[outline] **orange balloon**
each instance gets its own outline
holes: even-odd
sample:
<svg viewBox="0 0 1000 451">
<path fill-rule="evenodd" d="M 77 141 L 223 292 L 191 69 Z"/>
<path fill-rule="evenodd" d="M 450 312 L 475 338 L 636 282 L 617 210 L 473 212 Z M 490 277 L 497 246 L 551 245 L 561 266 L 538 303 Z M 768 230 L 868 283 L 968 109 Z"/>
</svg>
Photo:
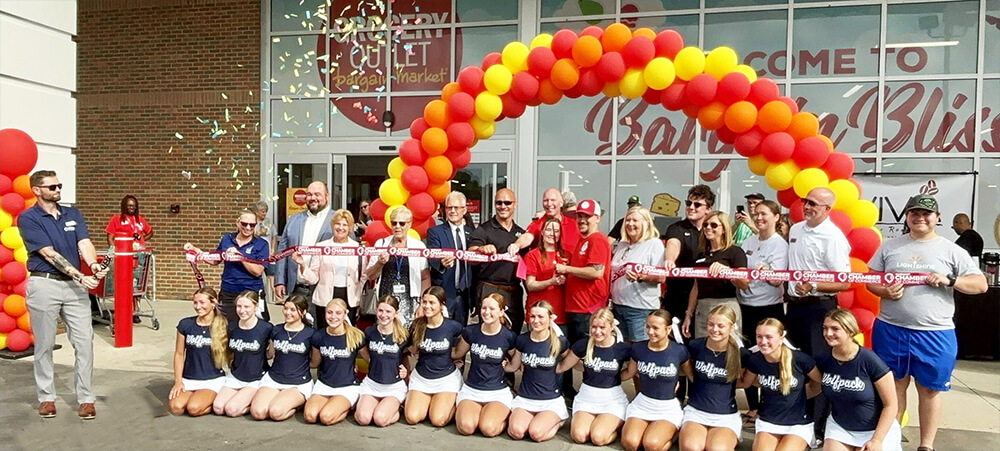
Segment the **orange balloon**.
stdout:
<svg viewBox="0 0 1000 451">
<path fill-rule="evenodd" d="M 727 127 L 732 131 L 738 133 L 742 133 L 748 131 L 753 128 L 757 121 L 758 113 L 756 106 L 752 103 L 748 101 L 739 101 L 730 106 L 726 111 L 724 120 Z"/>
<path fill-rule="evenodd" d="M 539 86 L 538 97 L 542 102 L 549 105 L 553 105 L 559 102 L 563 95 L 562 90 L 556 88 L 550 79 L 546 79 L 541 81 Z"/>
<path fill-rule="evenodd" d="M 427 104 L 424 108 L 424 118 L 428 125 L 442 129 L 447 128 L 451 121 L 447 112 L 447 104 L 444 100 L 436 99 L 427 103 Z"/>
<path fill-rule="evenodd" d="M 705 130 L 716 130 L 722 127 L 725 123 L 726 106 L 719 102 L 714 102 L 701 108 L 698 113 L 698 122 Z"/>
<path fill-rule="evenodd" d="M 780 101 L 776 100 L 766 103 L 760 110 L 758 116 L 758 125 L 765 133 L 773 133 L 785 130 L 790 125 L 792 113 L 788 105 Z"/>
<path fill-rule="evenodd" d="M 451 192 L 450 187 L 450 182 L 447 181 L 442 183 L 429 185 L 427 192 L 433 198 L 435 202 L 439 203 L 444 202 L 447 195 Z"/>
<path fill-rule="evenodd" d="M 816 136 L 819 130 L 819 123 L 817 118 L 814 114 L 807 112 L 800 112 L 795 114 L 791 118 L 791 122 L 785 131 L 791 135 L 797 142 L 805 138 Z"/>
<path fill-rule="evenodd" d="M 632 38 L 632 33 L 628 26 L 624 24 L 615 22 L 607 27 L 601 38 L 601 43 L 605 52 L 620 52 L 628 41 Z"/>
<path fill-rule="evenodd" d="M 440 183 L 445 183 L 451 178 L 453 167 L 451 161 L 446 157 L 442 155 L 429 157 L 424 164 L 424 168 L 430 181 L 435 184 Z"/>
<path fill-rule="evenodd" d="M 642 36 L 649 38 L 651 40 L 655 40 L 656 34 L 652 29 L 643 27 L 635 30 L 632 34 L 633 37 Z"/>
<path fill-rule="evenodd" d="M 859 259 L 851 256 L 850 260 L 851 268 L 851 272 L 860 273 L 867 273 L 869 269 L 866 263 Z"/>
<path fill-rule="evenodd" d="M 8 316 L 16 318 L 22 316 L 27 312 L 25 299 L 23 296 L 15 294 L 10 294 L 4 301 L 2 306 L 4 311 Z"/>
<path fill-rule="evenodd" d="M 33 207 L 37 201 L 37 197 L 31 197 L 31 198 L 25 200 L 25 209 Z"/>
<path fill-rule="evenodd" d="M 460 86 L 457 82 L 448 82 L 442 89 L 441 99 L 446 102 L 448 102 L 453 94 L 454 94 L 462 90 Z"/>
<path fill-rule="evenodd" d="M 30 176 L 26 174 L 17 177 L 12 181 L 12 185 L 13 191 L 21 196 L 26 199 L 34 199 L 34 195 L 31 189 L 30 182 Z"/>
<path fill-rule="evenodd" d="M 24 314 L 17 318 L 17 327 L 22 330 L 26 332 L 31 332 L 30 316 L 30 312 L 25 312 Z"/>
<path fill-rule="evenodd" d="M 821 134 L 817 134 L 817 137 L 824 141 L 827 145 L 828 148 L 831 153 L 834 152 L 834 148 L 835 148 L 834 144 L 830 138 L 826 136 Z"/>
<path fill-rule="evenodd" d="M 880 305 L 881 299 L 876 295 L 870 291 L 862 284 L 854 289 L 855 306 L 859 305 L 865 309 L 873 312 L 877 316 L 880 312 Z"/>
<path fill-rule="evenodd" d="M 421 143 L 423 148 L 427 153 L 427 155 L 436 156 L 444 154 L 448 149 L 448 139 L 447 134 L 442 128 L 432 127 L 425 131 L 421 138 Z"/>
<path fill-rule="evenodd" d="M 584 35 L 579 38 L 572 48 L 572 56 L 574 61 L 581 67 L 591 67 L 597 64 L 603 54 L 603 48 L 601 42 L 595 37 L 588 35 Z"/>
<path fill-rule="evenodd" d="M 580 73 L 579 68 L 573 60 L 568 58 L 564 58 L 557 61 L 553 66 L 550 73 L 550 79 L 554 87 L 563 91 L 567 90 L 575 86 L 579 80 Z"/>
</svg>

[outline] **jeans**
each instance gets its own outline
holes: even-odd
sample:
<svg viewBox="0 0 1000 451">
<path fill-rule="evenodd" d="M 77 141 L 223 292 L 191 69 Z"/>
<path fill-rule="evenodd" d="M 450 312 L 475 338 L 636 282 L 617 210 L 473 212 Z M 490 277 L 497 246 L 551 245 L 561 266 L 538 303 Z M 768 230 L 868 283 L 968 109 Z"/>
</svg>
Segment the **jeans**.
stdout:
<svg viewBox="0 0 1000 451">
<path fill-rule="evenodd" d="M 622 333 L 625 340 L 631 342 L 643 341 L 648 339 L 645 329 L 646 318 L 654 310 L 636 308 L 618 304 L 612 304 L 613 312 L 616 320 L 619 322 L 618 327 Z"/>
</svg>

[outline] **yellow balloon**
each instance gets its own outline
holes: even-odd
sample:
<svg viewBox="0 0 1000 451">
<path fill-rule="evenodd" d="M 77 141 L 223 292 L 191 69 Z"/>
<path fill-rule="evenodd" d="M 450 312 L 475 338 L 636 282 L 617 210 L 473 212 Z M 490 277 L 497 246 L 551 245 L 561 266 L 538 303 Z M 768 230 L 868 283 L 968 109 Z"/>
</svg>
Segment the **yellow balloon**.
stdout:
<svg viewBox="0 0 1000 451">
<path fill-rule="evenodd" d="M 475 105 L 476 116 L 482 119 L 490 121 L 495 121 L 497 117 L 501 114 L 503 106 L 500 98 L 495 94 L 488 92 L 482 92 L 476 96 Z"/>
<path fill-rule="evenodd" d="M 606 96 L 610 98 L 618 97 L 622 94 L 619 85 L 619 83 L 615 82 L 607 82 L 601 92 Z"/>
<path fill-rule="evenodd" d="M 878 236 L 880 241 L 884 241 L 883 235 L 880 229 L 874 226 L 870 228 L 874 231 L 875 231 Z"/>
<path fill-rule="evenodd" d="M 840 211 L 849 212 L 854 203 L 859 199 L 860 193 L 857 186 L 851 181 L 843 179 L 840 179 L 829 182 L 828 186 L 834 193 L 836 197 L 836 201 L 833 208 Z"/>
<path fill-rule="evenodd" d="M 706 58 L 701 48 L 690 46 L 681 50 L 674 58 L 674 64 L 677 77 L 683 80 L 688 81 L 703 72 L 705 68 Z"/>
<path fill-rule="evenodd" d="M 735 67 L 734 71 L 739 72 L 745 75 L 751 83 L 757 80 L 758 76 L 756 70 L 749 66 L 741 64 Z"/>
<path fill-rule="evenodd" d="M 619 87 L 621 94 L 630 99 L 635 99 L 640 97 L 645 93 L 648 88 L 643 78 L 643 71 L 638 69 L 630 68 L 619 82 Z"/>
<path fill-rule="evenodd" d="M 506 67 L 511 73 L 518 73 L 527 69 L 527 60 L 530 49 L 521 42 L 515 41 L 507 44 L 503 49 L 501 53 L 501 59 L 502 65 Z"/>
<path fill-rule="evenodd" d="M 495 122 L 492 120 L 485 120 L 478 117 L 473 117 L 470 122 L 470 124 L 473 128 L 477 139 L 489 139 L 495 132 Z"/>
<path fill-rule="evenodd" d="M 13 222 L 12 216 L 4 210 L 0 209 L 0 232 L 1 232 L 11 226 Z"/>
<path fill-rule="evenodd" d="M 817 168 L 808 168 L 800 171 L 795 177 L 793 181 L 793 187 L 796 194 L 801 198 L 805 198 L 812 189 L 819 187 L 825 187 L 829 182 L 827 174 L 823 171 Z"/>
<path fill-rule="evenodd" d="M 863 333 L 859 333 L 854 336 L 854 340 L 858 343 L 859 346 L 864 346 L 865 342 L 865 339 Z"/>
<path fill-rule="evenodd" d="M 765 175 L 770 163 L 763 155 L 757 155 L 752 157 L 748 158 L 747 163 L 750 170 L 755 174 L 761 176 Z"/>
<path fill-rule="evenodd" d="M 415 229 L 411 228 L 406 232 L 408 236 L 414 238 L 412 239 L 420 240 L 422 239 L 418 232 Z"/>
<path fill-rule="evenodd" d="M 505 94 L 510 90 L 513 75 L 507 66 L 502 65 L 493 65 L 486 70 L 484 76 L 484 84 L 488 91 L 498 96 Z"/>
<path fill-rule="evenodd" d="M 26 248 L 23 246 L 14 250 L 13 254 L 15 260 L 23 264 L 25 264 L 27 260 L 27 253 Z"/>
<path fill-rule="evenodd" d="M 403 206 L 404 205 L 392 205 L 387 208 L 385 213 L 384 216 L 384 220 L 386 224 L 391 226 L 391 215 L 393 211 Z"/>
<path fill-rule="evenodd" d="M 658 57 L 651 60 L 643 70 L 643 78 L 646 85 L 651 88 L 657 90 L 662 90 L 672 84 L 675 78 L 675 72 L 673 63 L 669 59 L 662 57 Z"/>
<path fill-rule="evenodd" d="M 858 200 L 847 213 L 850 217 L 852 222 L 852 228 L 872 227 L 877 221 L 879 213 L 878 209 L 871 201 L 865 200 Z"/>
<path fill-rule="evenodd" d="M 551 43 L 553 39 L 553 35 L 546 33 L 541 33 L 532 39 L 530 45 L 530 49 L 533 49 L 537 47 L 551 47 Z"/>
<path fill-rule="evenodd" d="M 0 334 L 0 350 L 5 349 L 6 349 L 6 344 L 7 334 Z"/>
<path fill-rule="evenodd" d="M 403 172 L 408 166 L 404 163 L 400 157 L 396 157 L 391 160 L 387 167 L 388 177 L 396 179 L 400 179 Z"/>
<path fill-rule="evenodd" d="M 356 357 L 356 366 L 360 372 L 365 373 L 367 373 L 369 368 L 368 362 L 359 356 L 357 359 Z"/>
<path fill-rule="evenodd" d="M 0 232 L 0 242 L 9 249 L 16 249 L 23 246 L 23 241 L 20 235 L 18 226 L 11 226 Z"/>
<path fill-rule="evenodd" d="M 900 426 L 905 428 L 909 422 L 909 418 L 908 411 L 906 410 L 905 409 L 901 419 Z"/>
<path fill-rule="evenodd" d="M 727 74 L 735 70 L 738 64 L 738 56 L 734 49 L 723 46 L 713 49 L 705 59 L 705 66 L 704 71 L 718 80 L 720 80 Z"/>
<path fill-rule="evenodd" d="M 388 205 L 401 205 L 405 203 L 409 196 L 409 192 L 404 188 L 400 180 L 395 178 L 389 178 L 382 182 L 379 188 L 379 197 Z"/>
<path fill-rule="evenodd" d="M 768 185 L 773 189 L 779 191 L 787 189 L 793 186 L 793 182 L 800 169 L 792 160 L 777 164 L 771 164 L 765 172 L 765 178 Z"/>
</svg>

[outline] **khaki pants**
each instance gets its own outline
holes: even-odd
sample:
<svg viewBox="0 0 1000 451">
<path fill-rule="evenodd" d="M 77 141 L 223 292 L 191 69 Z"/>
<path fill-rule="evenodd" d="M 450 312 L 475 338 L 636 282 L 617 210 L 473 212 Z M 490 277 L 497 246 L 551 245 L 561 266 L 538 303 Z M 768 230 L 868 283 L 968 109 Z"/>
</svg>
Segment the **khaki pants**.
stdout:
<svg viewBox="0 0 1000 451">
<path fill-rule="evenodd" d="M 29 311 L 32 331 L 35 337 L 34 352 L 34 371 L 38 401 L 43 402 L 56 400 L 54 377 L 53 350 L 57 326 L 57 320 L 60 315 L 66 325 L 68 337 L 75 350 L 75 383 L 78 403 L 94 403 L 95 397 L 91 390 L 91 385 L 93 370 L 93 335 L 92 320 L 89 297 L 86 288 L 74 281 L 64 281 L 39 277 L 30 277 L 27 288 L 27 307 Z"/>
</svg>

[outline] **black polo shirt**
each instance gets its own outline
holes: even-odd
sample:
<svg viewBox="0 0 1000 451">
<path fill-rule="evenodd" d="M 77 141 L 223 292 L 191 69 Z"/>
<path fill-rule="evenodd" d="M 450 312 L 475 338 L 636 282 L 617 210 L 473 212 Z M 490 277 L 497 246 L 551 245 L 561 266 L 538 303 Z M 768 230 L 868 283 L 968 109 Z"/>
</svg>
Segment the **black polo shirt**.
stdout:
<svg viewBox="0 0 1000 451">
<path fill-rule="evenodd" d="M 699 252 L 699 240 L 700 230 L 686 218 L 672 224 L 668 227 L 664 236 L 665 241 L 675 237 L 681 244 L 680 252 L 675 263 L 677 267 L 693 267 Z M 666 290 L 663 297 L 663 304 L 674 316 L 682 315 L 687 306 L 689 294 L 694 284 L 694 279 L 688 278 L 668 278 Z M 674 311 L 671 306 L 679 306 L 681 311 Z"/>
<path fill-rule="evenodd" d="M 488 245 L 494 245 L 499 253 L 505 252 L 525 230 L 514 223 L 509 231 L 499 224 L 495 216 L 474 230 L 469 239 L 468 247 L 478 247 Z M 479 271 L 478 276 L 479 281 L 498 285 L 515 286 L 519 284 L 519 280 L 516 275 L 517 263 L 502 261 L 488 262 L 478 264 Z"/>
</svg>

